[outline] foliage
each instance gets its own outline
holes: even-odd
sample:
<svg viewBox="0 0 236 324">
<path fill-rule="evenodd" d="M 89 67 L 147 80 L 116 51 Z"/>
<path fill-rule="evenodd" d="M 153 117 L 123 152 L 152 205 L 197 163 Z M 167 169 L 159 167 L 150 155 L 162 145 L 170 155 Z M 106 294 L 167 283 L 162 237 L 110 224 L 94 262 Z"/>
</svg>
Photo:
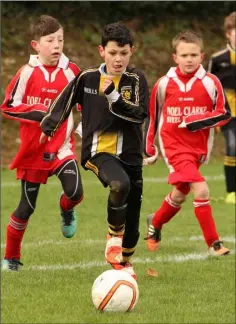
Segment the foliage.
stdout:
<svg viewBox="0 0 236 324">
<path fill-rule="evenodd" d="M 223 16 L 236 9 L 233 1 L 228 1 L 145 1 L 73 1 L 69 2 L 65 1 L 27 1 L 27 6 L 25 1 L 15 1 L 11 2 L 2 2 L 2 16 L 9 18 L 15 17 L 24 14 L 26 15 L 37 16 L 41 14 L 48 14 L 55 15 L 65 23 L 69 16 L 71 21 L 75 22 L 80 26 L 92 21 L 98 21 L 102 24 L 106 24 L 112 21 L 123 20 L 129 20 L 135 17 L 143 17 L 144 23 L 149 25 L 154 23 L 165 20 L 166 15 L 172 15 L 173 19 L 179 16 L 184 16 L 184 19 L 199 16 L 202 20 L 221 15 Z"/>
</svg>

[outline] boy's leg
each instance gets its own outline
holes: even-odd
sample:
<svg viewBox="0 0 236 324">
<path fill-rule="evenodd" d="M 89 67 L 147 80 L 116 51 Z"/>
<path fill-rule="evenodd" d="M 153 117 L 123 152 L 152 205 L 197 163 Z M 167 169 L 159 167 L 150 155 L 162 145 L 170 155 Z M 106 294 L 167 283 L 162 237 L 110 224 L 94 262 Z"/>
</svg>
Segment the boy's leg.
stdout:
<svg viewBox="0 0 236 324">
<path fill-rule="evenodd" d="M 212 213 L 212 209 L 210 205 L 209 194 L 209 190 L 206 182 L 198 182 L 190 184 L 194 197 L 194 211 L 200 226 L 206 243 L 210 249 L 210 251 L 215 252 L 214 254 L 219 255 L 223 255 L 229 253 L 229 249 L 225 248 L 219 240 L 219 236 L 217 232 L 215 222 Z"/>
<path fill-rule="evenodd" d="M 110 186 L 110 191 L 108 199 L 107 209 L 108 233 L 111 236 L 123 236 L 126 212 L 126 200 L 128 196 L 130 188 L 130 182 L 129 178 L 122 165 L 120 161 L 114 157 L 108 154 L 104 153 L 96 156 L 86 163 L 86 167 L 90 170 L 94 172 L 103 185 L 105 187 Z"/>
<path fill-rule="evenodd" d="M 181 204 L 185 201 L 185 197 L 188 193 L 190 189 L 188 184 L 182 183 L 173 188 L 172 192 L 167 195 L 160 208 L 153 214 L 149 215 L 147 219 L 148 225 L 148 231 L 146 239 L 147 248 L 151 251 L 156 251 L 159 247 L 161 239 L 161 230 L 163 225 L 171 220 L 179 211 L 181 207 Z"/>
<path fill-rule="evenodd" d="M 130 168 L 126 168 L 126 169 L 130 179 L 130 189 L 129 194 L 127 198 L 127 205 L 126 216 L 125 229 L 122 246 L 122 260 L 125 262 L 129 262 L 135 251 L 136 246 L 138 242 L 140 234 L 139 229 L 140 213 L 142 202 L 143 184 L 142 171 L 142 167 Z"/>
<path fill-rule="evenodd" d="M 29 218 L 34 211 L 39 190 L 41 184 L 33 183 L 23 180 L 21 182 L 21 197 L 20 202 L 16 210 L 11 215 L 9 224 L 7 225 L 6 240 L 6 244 L 4 260 L 2 260 L 2 270 L 17 270 L 19 269 L 21 253 L 21 243 L 23 239 L 23 236 L 27 226 Z"/>
<path fill-rule="evenodd" d="M 122 250 L 122 243 L 125 226 L 127 205 L 126 201 L 130 190 L 130 182 L 129 178 L 127 174 L 123 168 L 121 163 L 113 158 L 104 163 L 99 169 L 99 178 L 110 186 L 110 191 L 108 199 L 107 212 L 108 232 L 107 239 L 107 243 L 105 253 L 106 260 L 110 263 L 117 263 L 121 260 L 115 258 L 121 254 Z"/>
<path fill-rule="evenodd" d="M 224 158 L 224 170 L 226 185 L 227 196 L 226 197 L 225 202 L 231 204 L 236 204 L 236 118 L 233 118 L 228 124 L 223 127 L 222 128 L 223 133 L 225 138 L 225 144 L 226 150 Z"/>
<path fill-rule="evenodd" d="M 130 190 L 130 181 L 128 176 L 121 162 L 112 156 L 108 154 L 99 154 L 86 163 L 86 167 L 94 172 L 105 187 L 110 186 L 110 193 L 108 198 L 107 213 L 108 229 L 107 242 L 105 252 L 106 261 L 113 265 L 117 264 L 121 261 L 122 243 L 125 225 L 127 205 L 126 201 Z"/>
<path fill-rule="evenodd" d="M 62 221 L 62 225 L 61 230 L 64 237 L 69 238 L 73 237 L 76 231 L 77 225 L 77 218 L 75 213 L 74 208 L 77 205 L 82 201 L 83 197 L 83 190 L 79 168 L 76 160 L 68 160 L 64 162 L 58 167 L 55 173 L 61 182 L 63 190 L 63 192 L 60 197 L 60 206 Z"/>
<path fill-rule="evenodd" d="M 125 226 L 122 244 L 122 248 L 116 260 L 121 261 L 117 264 L 113 264 L 114 269 L 121 269 L 127 272 L 131 275 L 137 280 L 137 277 L 130 261 L 135 251 L 136 246 L 140 235 L 139 230 L 139 225 L 140 213 L 142 201 L 143 182 L 142 175 L 142 167 L 136 167 L 136 168 L 124 166 L 126 173 L 129 177 L 129 187 L 127 186 L 128 195 L 126 199 L 126 205 L 127 205 L 125 217 Z M 125 198 L 126 194 L 122 197 Z M 129 192 L 128 191 L 130 187 Z"/>
</svg>

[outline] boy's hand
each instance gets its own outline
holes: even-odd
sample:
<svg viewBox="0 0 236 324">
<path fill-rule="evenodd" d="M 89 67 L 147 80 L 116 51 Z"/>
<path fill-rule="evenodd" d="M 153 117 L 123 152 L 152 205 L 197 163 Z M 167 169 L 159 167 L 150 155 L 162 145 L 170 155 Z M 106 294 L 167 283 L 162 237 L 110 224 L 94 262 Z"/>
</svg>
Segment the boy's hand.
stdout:
<svg viewBox="0 0 236 324">
<path fill-rule="evenodd" d="M 184 119 L 178 126 L 178 128 L 186 128 L 186 124 Z"/>
<path fill-rule="evenodd" d="M 50 141 L 51 141 L 51 137 L 48 137 L 42 132 L 40 136 L 39 142 L 40 144 L 44 144 L 47 140 Z"/>
<path fill-rule="evenodd" d="M 101 88 L 106 97 L 108 101 L 112 103 L 117 101 L 120 96 L 120 95 L 115 89 L 115 85 L 113 81 L 111 76 L 107 76 L 104 80 L 102 87 L 103 88 Z"/>
<path fill-rule="evenodd" d="M 114 81 L 113 83 L 112 77 L 110 77 L 108 76 L 104 81 L 102 86 L 102 90 L 105 95 L 109 95 L 115 88 Z"/>
<path fill-rule="evenodd" d="M 143 166 L 145 166 L 153 164 L 157 161 L 159 153 L 158 154 L 158 149 L 156 145 L 154 145 L 155 151 L 155 155 L 147 158 L 143 159 Z"/>
</svg>

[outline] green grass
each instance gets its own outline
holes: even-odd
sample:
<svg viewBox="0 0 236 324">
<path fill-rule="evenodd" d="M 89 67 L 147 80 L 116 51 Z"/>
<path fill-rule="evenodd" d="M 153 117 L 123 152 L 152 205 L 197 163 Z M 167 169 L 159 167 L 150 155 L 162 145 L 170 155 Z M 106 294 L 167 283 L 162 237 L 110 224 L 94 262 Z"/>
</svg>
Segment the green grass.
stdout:
<svg viewBox="0 0 236 324">
<path fill-rule="evenodd" d="M 200 229 L 193 213 L 192 198 L 190 194 L 181 211 L 162 231 L 163 237 L 160 252 L 152 254 L 146 250 L 144 238 L 146 234 L 146 215 L 159 207 L 162 200 L 171 188 L 162 180 L 169 173 L 162 160 L 155 165 L 144 169 L 144 189 L 140 228 L 141 234 L 133 262 L 138 278 L 140 294 L 139 302 L 132 312 L 123 314 L 115 313 L 100 313 L 94 307 L 91 300 L 91 288 L 94 280 L 102 272 L 110 268 L 104 261 L 105 238 L 107 229 L 106 218 L 106 201 L 109 189 L 103 189 L 96 177 L 90 172 L 81 171 L 84 182 L 85 199 L 77 209 L 79 215 L 78 232 L 73 239 L 65 239 L 60 232 L 60 221 L 58 205 L 58 197 L 61 190 L 59 182 L 56 177 L 52 177 L 47 185 L 41 188 L 36 210 L 30 221 L 24 239 L 22 250 L 22 261 L 24 265 L 21 271 L 16 273 L 2 273 L 1 309 L 2 315 L 2 323 L 87 323 L 211 323 L 215 324 L 235 323 L 235 207 L 223 204 L 222 199 L 215 199 L 225 196 L 224 178 L 209 179 L 210 195 L 215 198 L 212 204 L 218 231 L 226 246 L 230 248 L 232 253 L 228 256 L 219 258 L 204 258 L 207 248 L 202 238 Z M 15 181 L 14 172 L 2 170 L 2 250 L 4 254 L 5 230 L 11 212 L 16 208 L 20 193 L 20 182 Z M 213 161 L 202 169 L 203 175 L 214 176 L 222 175 L 223 167 L 221 162 Z M 146 276 L 147 268 L 155 268 L 159 274 L 158 278 Z M 160 178 L 158 182 L 152 182 L 155 177 Z"/>
</svg>

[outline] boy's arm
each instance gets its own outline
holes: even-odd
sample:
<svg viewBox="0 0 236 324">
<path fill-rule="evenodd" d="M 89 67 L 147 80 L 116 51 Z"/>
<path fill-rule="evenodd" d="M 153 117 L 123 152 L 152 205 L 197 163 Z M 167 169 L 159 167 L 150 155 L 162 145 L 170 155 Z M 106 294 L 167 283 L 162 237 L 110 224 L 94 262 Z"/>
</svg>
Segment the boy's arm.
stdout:
<svg viewBox="0 0 236 324">
<path fill-rule="evenodd" d="M 211 55 L 211 57 L 208 64 L 208 72 L 213 73 L 211 74 L 215 74 L 217 70 L 217 66 L 216 62 L 213 55 L 212 57 Z"/>
<path fill-rule="evenodd" d="M 78 74 L 82 71 L 81 70 L 76 64 L 71 62 L 71 69 L 73 70 L 75 77 L 79 75 Z M 81 105 L 77 104 L 76 103 L 76 107 L 79 112 L 83 111 L 82 110 L 82 109 Z"/>
<path fill-rule="evenodd" d="M 7 87 L 5 93 L 5 97 L 4 101 L 1 106 L 2 113 L 5 117 L 19 121 L 30 122 L 28 123 L 36 122 L 40 122 L 45 115 L 47 110 L 47 108 L 45 105 L 41 104 L 27 105 L 29 104 L 22 103 L 23 98 L 25 94 L 25 91 L 28 79 L 26 70 L 23 66 L 13 78 Z"/>
<path fill-rule="evenodd" d="M 220 82 L 218 78 L 212 74 L 208 76 L 213 80 L 215 88 L 215 93 L 213 99 L 214 103 L 214 110 L 206 112 L 188 116 L 183 120 L 187 128 L 191 131 L 195 131 L 201 129 L 216 127 L 220 127 L 224 125 L 229 121 L 231 116 L 230 109 Z"/>
<path fill-rule="evenodd" d="M 122 95 L 115 90 L 115 87 L 113 81 L 107 88 L 104 92 L 109 102 L 109 108 L 111 113 L 118 117 L 134 123 L 142 123 L 147 116 L 148 112 L 148 98 L 149 94 L 147 82 L 143 74 L 141 73 L 137 75 L 135 87 L 131 89 L 135 92 L 132 96 L 132 100 L 127 100 L 122 97 Z"/>
<path fill-rule="evenodd" d="M 158 87 L 159 83 L 157 82 L 154 86 L 151 93 L 149 105 L 149 112 L 148 117 L 145 123 L 144 130 L 144 153 L 148 156 L 154 156 L 156 152 L 155 145 L 155 136 L 157 131 L 158 121 L 158 100 L 157 102 L 158 94 Z"/>
<path fill-rule="evenodd" d="M 43 119 L 40 125 L 44 134 L 48 136 L 52 137 L 62 124 L 69 116 L 73 106 L 77 103 L 79 103 L 80 91 L 79 87 L 81 78 L 83 74 L 82 72 L 71 81 L 57 97 L 49 108 L 49 111 Z"/>
</svg>

